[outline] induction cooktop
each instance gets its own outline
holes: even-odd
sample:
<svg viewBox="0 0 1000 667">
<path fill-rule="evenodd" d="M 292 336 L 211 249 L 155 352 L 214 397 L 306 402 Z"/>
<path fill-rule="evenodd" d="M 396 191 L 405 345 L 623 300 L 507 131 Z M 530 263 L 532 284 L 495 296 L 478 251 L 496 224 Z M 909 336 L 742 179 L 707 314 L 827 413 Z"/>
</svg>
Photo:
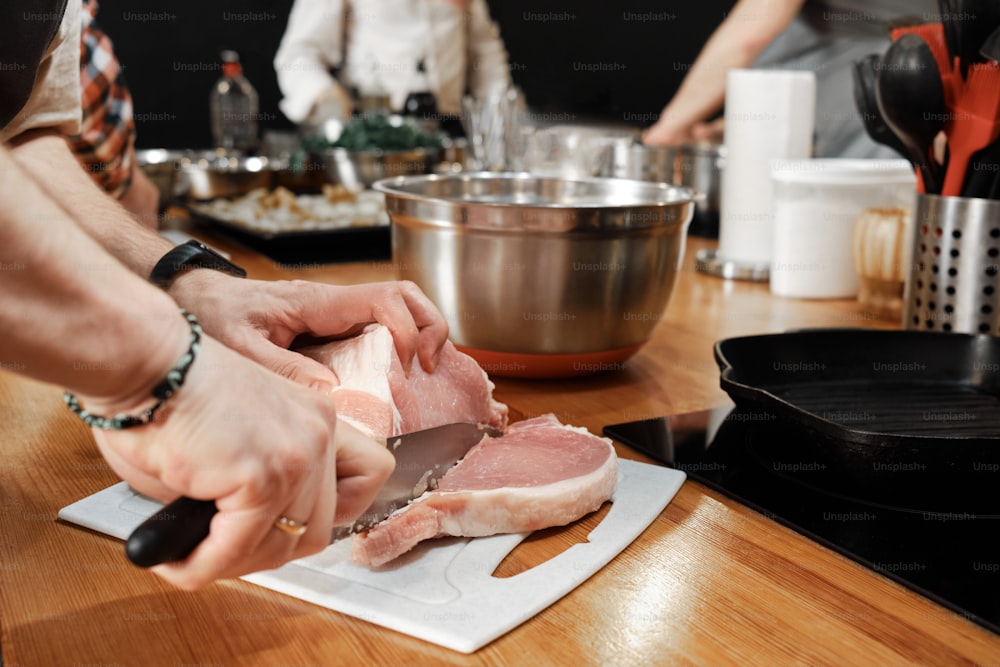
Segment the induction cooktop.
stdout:
<svg viewBox="0 0 1000 667">
<path fill-rule="evenodd" d="M 1000 635 L 1000 554 L 991 546 L 1000 527 L 1000 489 L 996 499 L 977 503 L 955 500 L 955 494 L 928 484 L 926 494 L 893 496 L 892 489 L 874 491 L 829 474 L 822 463 L 795 457 L 796 445 L 811 434 L 768 413 L 728 406 L 718 409 L 606 426 L 603 434 L 666 465 L 685 471 L 690 477 L 946 607 L 953 612 Z"/>
</svg>

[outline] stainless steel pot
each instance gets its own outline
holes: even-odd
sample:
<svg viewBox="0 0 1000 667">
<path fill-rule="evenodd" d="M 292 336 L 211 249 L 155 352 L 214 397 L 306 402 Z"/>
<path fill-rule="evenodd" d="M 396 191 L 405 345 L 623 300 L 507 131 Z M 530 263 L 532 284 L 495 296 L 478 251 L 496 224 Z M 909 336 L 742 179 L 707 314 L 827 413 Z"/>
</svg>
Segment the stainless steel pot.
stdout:
<svg viewBox="0 0 1000 667">
<path fill-rule="evenodd" d="M 677 146 L 648 146 L 640 144 L 627 144 L 619 142 L 612 146 L 601 172 L 605 176 L 661 182 L 690 188 L 705 195 L 697 204 L 695 215 L 689 230 L 691 234 L 713 238 L 718 236 L 721 172 L 725 154 L 723 145 L 712 143 L 694 143 Z"/>
<path fill-rule="evenodd" d="M 689 189 L 633 180 L 600 178 L 568 179 L 521 174 L 480 172 L 471 174 L 404 177 L 379 181 L 373 187 L 385 194 L 387 210 L 392 221 L 393 259 L 399 278 L 416 282 L 441 310 L 449 324 L 452 340 L 495 374 L 540 377 L 576 375 L 619 366 L 649 338 L 667 306 L 683 253 L 685 233 L 694 210 L 694 193 Z"/>
</svg>

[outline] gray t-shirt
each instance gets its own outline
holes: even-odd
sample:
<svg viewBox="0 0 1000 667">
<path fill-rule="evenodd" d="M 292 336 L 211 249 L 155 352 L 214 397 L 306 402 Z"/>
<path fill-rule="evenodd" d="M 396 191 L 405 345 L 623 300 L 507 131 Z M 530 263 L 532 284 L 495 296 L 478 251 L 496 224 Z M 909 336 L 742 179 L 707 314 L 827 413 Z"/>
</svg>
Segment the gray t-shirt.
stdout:
<svg viewBox="0 0 1000 667">
<path fill-rule="evenodd" d="M 761 53 L 754 63 L 753 67 L 809 70 L 816 74 L 817 86 L 815 156 L 820 157 L 899 158 L 894 151 L 871 140 L 865 130 L 854 102 L 852 75 L 853 63 L 872 53 L 884 54 L 890 43 L 887 22 L 905 17 L 928 21 L 938 20 L 936 0 L 807 0 L 793 23 Z"/>
</svg>

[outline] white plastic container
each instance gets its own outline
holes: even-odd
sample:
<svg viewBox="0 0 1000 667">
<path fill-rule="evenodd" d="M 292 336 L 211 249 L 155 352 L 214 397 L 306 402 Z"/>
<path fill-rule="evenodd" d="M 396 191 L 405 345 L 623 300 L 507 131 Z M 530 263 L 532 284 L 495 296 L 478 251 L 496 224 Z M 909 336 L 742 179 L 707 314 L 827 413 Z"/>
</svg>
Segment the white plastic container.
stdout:
<svg viewBox="0 0 1000 667">
<path fill-rule="evenodd" d="M 913 207 L 916 197 L 915 178 L 912 166 L 905 160 L 807 159 L 803 160 L 775 160 L 771 162 L 771 176 L 774 186 L 774 210 L 770 288 L 772 293 L 779 296 L 805 298 L 853 298 L 858 294 L 859 282 L 852 251 L 853 225 L 863 210 L 875 207 Z"/>
</svg>

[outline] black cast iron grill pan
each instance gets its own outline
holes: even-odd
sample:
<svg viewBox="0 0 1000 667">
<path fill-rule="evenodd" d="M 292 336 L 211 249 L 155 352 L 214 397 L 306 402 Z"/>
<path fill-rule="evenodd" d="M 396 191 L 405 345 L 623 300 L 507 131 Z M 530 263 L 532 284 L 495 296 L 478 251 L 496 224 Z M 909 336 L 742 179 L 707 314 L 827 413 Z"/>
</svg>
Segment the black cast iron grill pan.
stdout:
<svg viewBox="0 0 1000 667">
<path fill-rule="evenodd" d="M 1000 339 L 993 336 L 863 329 L 817 329 L 721 340 L 714 347 L 721 374 L 721 386 L 740 408 L 770 413 L 778 423 L 792 427 L 799 435 L 755 439 L 756 453 L 778 472 L 788 472 L 824 488 L 867 500 L 931 511 L 1000 514 Z"/>
</svg>

